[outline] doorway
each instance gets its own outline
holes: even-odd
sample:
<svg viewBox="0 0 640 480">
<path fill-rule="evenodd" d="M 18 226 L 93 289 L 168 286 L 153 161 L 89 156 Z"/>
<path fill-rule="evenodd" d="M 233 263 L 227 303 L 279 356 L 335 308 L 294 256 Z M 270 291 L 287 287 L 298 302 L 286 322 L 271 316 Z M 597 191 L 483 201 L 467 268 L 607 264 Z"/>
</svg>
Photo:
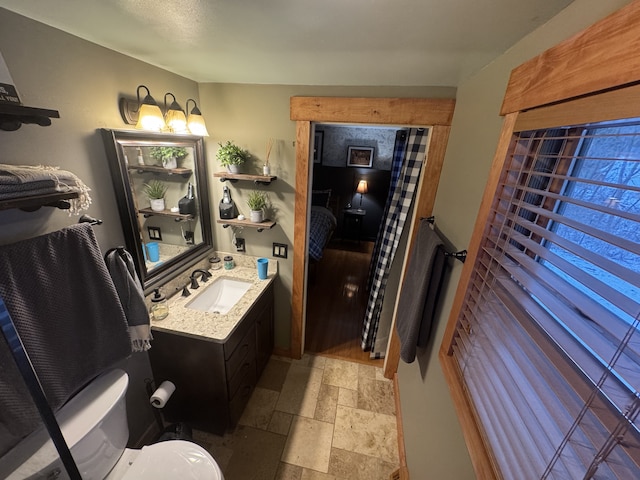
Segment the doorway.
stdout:
<svg viewBox="0 0 640 480">
<path fill-rule="evenodd" d="M 309 268 L 307 278 L 307 295 L 305 331 L 305 351 L 382 367 L 383 361 L 369 358 L 369 353 L 362 350 L 361 344 L 362 332 L 369 294 L 368 290 L 370 265 L 375 243 L 385 214 L 385 206 L 388 200 L 398 135 L 398 131 L 406 132 L 406 128 L 390 126 L 314 123 L 313 164 L 309 167 L 312 172 L 310 201 L 311 205 L 309 235 Z M 352 152 L 361 152 L 365 156 L 360 160 L 352 156 Z M 406 134 L 399 136 L 406 140 Z"/>
<path fill-rule="evenodd" d="M 397 163 L 398 151 L 403 151 L 409 128 L 391 126 L 315 123 L 311 188 L 311 204 L 309 238 L 309 265 L 306 294 L 305 351 L 326 356 L 382 367 L 384 360 L 362 349 L 362 334 L 370 293 L 370 272 L 374 246 L 384 222 L 394 168 Z M 355 151 L 365 154 L 363 161 L 355 161 L 350 154 Z M 382 331 L 381 337 L 389 338 Z M 396 176 L 400 173 L 396 165 Z"/>
<path fill-rule="evenodd" d="M 290 103 L 291 119 L 296 121 L 296 188 L 294 212 L 295 216 L 294 232 L 292 306 L 290 354 L 294 358 L 300 358 L 303 354 L 306 313 L 306 287 L 308 267 L 307 251 L 308 247 L 307 238 L 309 215 L 308 201 L 311 175 L 309 159 L 312 155 L 310 141 L 312 122 L 325 122 L 384 125 L 429 126 L 432 134 L 427 155 L 428 161 L 424 169 L 421 183 L 414 202 L 414 220 L 411 225 L 407 253 L 413 243 L 416 219 L 431 215 L 455 105 L 455 99 L 436 99 L 301 97 L 292 97 Z M 385 376 L 390 378 L 396 370 L 399 357 L 399 343 L 393 331 L 384 364 Z"/>
</svg>

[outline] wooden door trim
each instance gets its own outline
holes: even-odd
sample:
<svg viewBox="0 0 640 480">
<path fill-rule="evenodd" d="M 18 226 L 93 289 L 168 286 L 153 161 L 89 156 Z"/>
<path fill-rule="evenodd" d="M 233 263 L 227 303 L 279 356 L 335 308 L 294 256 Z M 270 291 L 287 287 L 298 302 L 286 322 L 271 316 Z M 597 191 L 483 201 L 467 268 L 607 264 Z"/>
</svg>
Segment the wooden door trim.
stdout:
<svg viewBox="0 0 640 480">
<path fill-rule="evenodd" d="M 326 97 L 290 97 L 290 118 L 296 121 L 296 188 L 294 211 L 295 217 L 293 243 L 292 302 L 290 352 L 292 358 L 301 358 L 304 344 L 305 292 L 305 283 L 307 264 L 307 223 L 310 167 L 309 163 L 311 122 L 332 122 L 423 127 L 432 128 L 433 140 L 430 145 L 427 165 L 428 175 L 420 184 L 415 201 L 415 218 L 431 216 L 446 148 L 446 144 L 455 106 L 455 99 L 401 98 L 348 98 Z M 389 348 L 384 375 L 390 378 L 398 367 L 399 349 Z M 391 335 L 390 346 L 397 342 L 394 328 Z M 438 126 L 447 127 L 442 130 Z"/>
<path fill-rule="evenodd" d="M 451 126 L 433 126 L 430 130 L 430 136 L 427 154 L 427 161 L 419 187 L 419 191 L 414 203 L 414 213 L 411 226 L 406 224 L 405 228 L 410 228 L 410 236 L 407 246 L 406 255 L 407 259 L 413 247 L 418 230 L 420 219 L 432 216 L 440 175 L 442 169 Z M 397 301 L 394 309 L 392 329 L 384 364 L 384 376 L 391 379 L 397 370 L 400 357 L 400 342 L 395 328 Z M 399 285 L 403 285 L 405 276 L 407 263 L 405 259 Z"/>
</svg>

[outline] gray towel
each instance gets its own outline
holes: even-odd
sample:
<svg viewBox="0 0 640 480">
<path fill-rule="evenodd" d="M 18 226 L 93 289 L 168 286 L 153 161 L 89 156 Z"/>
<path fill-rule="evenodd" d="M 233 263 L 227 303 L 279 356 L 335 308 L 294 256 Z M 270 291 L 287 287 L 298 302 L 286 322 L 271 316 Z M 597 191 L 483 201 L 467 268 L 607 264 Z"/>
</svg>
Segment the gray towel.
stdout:
<svg viewBox="0 0 640 480">
<path fill-rule="evenodd" d="M 91 203 L 90 190 L 76 175 L 68 171 L 59 169 L 59 167 L 38 165 L 34 166 L 0 164 L 0 199 L 16 199 L 41 194 L 60 192 L 66 193 L 71 192 L 78 193 L 78 198 L 68 199 L 70 205 L 69 214 L 78 214 L 82 210 L 86 210 Z"/>
<path fill-rule="evenodd" d="M 124 248 L 118 247 L 108 251 L 105 257 L 105 262 L 113 280 L 115 286 L 128 323 L 128 329 L 132 345 L 132 351 L 136 352 L 147 351 L 150 347 L 150 340 L 152 340 L 149 315 L 144 300 L 143 288 L 136 272 L 132 257 Z"/>
<path fill-rule="evenodd" d="M 0 247 L 0 294 L 24 344 L 51 407 L 55 411 L 90 380 L 131 354 L 131 350 L 125 317 L 114 286 L 103 260 L 91 226 L 83 222 L 53 233 Z M 4 340 L 0 338 L 0 455 L 42 423 Z"/>
<path fill-rule="evenodd" d="M 415 244 L 412 251 L 407 267 L 407 271 L 400 295 L 397 311 L 396 322 L 396 327 L 401 345 L 400 357 L 407 363 L 411 363 L 415 360 L 416 348 L 419 344 L 424 347 L 428 340 L 441 284 L 445 261 L 441 246 L 443 242 L 426 219 L 421 221 Z"/>
</svg>

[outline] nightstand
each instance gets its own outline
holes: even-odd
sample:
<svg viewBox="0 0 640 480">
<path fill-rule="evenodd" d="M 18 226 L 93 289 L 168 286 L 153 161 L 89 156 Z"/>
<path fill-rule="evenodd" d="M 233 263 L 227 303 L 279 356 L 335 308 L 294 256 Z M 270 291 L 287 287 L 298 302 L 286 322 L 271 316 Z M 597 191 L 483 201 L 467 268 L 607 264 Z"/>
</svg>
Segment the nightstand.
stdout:
<svg viewBox="0 0 640 480">
<path fill-rule="evenodd" d="M 352 209 L 343 209 L 342 239 L 355 239 L 359 242 L 361 238 L 362 231 L 366 210 L 362 209 L 350 208 Z"/>
</svg>

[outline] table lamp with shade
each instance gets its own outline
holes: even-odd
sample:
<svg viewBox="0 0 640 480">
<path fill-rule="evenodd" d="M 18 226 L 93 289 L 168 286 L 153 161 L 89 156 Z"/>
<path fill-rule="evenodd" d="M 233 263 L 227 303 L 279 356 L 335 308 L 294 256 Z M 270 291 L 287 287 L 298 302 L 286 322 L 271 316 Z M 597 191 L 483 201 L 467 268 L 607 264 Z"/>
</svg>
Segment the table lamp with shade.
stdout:
<svg viewBox="0 0 640 480">
<path fill-rule="evenodd" d="M 362 211 L 362 200 L 363 194 L 364 194 L 368 192 L 368 184 L 366 180 L 360 180 L 357 186 L 356 191 L 356 192 L 360 194 L 360 203 L 358 209 L 358 210 Z"/>
</svg>

